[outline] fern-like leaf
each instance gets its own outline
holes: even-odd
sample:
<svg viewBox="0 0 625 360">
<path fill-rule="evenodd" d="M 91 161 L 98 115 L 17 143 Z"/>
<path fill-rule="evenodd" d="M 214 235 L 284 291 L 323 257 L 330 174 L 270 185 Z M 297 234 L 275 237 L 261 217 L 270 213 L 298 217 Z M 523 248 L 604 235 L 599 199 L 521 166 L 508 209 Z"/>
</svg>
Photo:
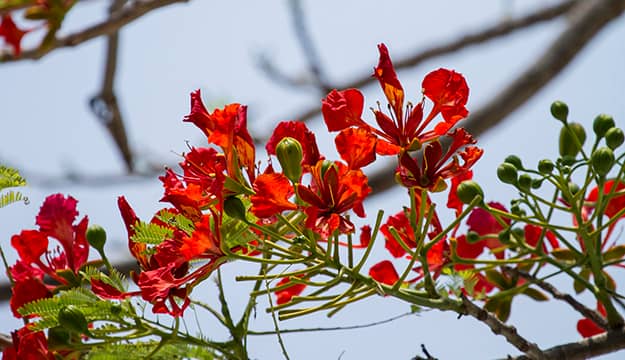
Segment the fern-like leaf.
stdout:
<svg viewBox="0 0 625 360">
<path fill-rule="evenodd" d="M 4 207 L 8 205 L 19 201 L 23 201 L 27 205 L 29 201 L 28 198 L 21 193 L 16 191 L 9 191 L 3 194 L 0 194 L 0 208 Z"/>
<path fill-rule="evenodd" d="M 135 233 L 132 237 L 132 240 L 136 242 L 157 245 L 161 243 L 166 239 L 172 236 L 173 233 L 171 229 L 169 228 L 154 224 L 142 222 L 138 222 L 134 227 Z"/>
<path fill-rule="evenodd" d="M 12 168 L 0 165 L 0 190 L 6 189 L 6 188 L 23 186 L 27 185 L 25 179 L 20 175 L 18 171 Z"/>
</svg>

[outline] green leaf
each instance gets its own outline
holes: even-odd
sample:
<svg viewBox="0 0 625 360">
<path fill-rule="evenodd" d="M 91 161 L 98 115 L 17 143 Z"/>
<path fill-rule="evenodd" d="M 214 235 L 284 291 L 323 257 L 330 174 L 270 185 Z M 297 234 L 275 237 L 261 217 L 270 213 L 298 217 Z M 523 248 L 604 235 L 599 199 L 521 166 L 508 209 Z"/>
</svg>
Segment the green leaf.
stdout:
<svg viewBox="0 0 625 360">
<path fill-rule="evenodd" d="M 0 195 L 0 208 L 4 207 L 8 205 L 19 201 L 23 201 L 27 205 L 29 201 L 28 198 L 21 193 L 16 191 L 9 191 L 5 193 Z"/>
<path fill-rule="evenodd" d="M 25 186 L 26 182 L 24 178 L 20 175 L 18 171 L 12 168 L 7 167 L 0 165 L 0 190 L 12 187 L 16 187 Z"/>
<path fill-rule="evenodd" d="M 148 244 L 157 245 L 161 243 L 165 240 L 173 235 L 173 231 L 169 228 L 155 224 L 147 223 L 143 222 L 139 222 L 133 226 L 135 233 L 132 237 L 132 240 L 136 242 Z"/>
<path fill-rule="evenodd" d="M 502 289 L 506 289 L 510 288 L 511 285 L 503 275 L 499 272 L 491 269 L 492 270 L 486 270 L 485 273 L 486 277 L 488 281 L 495 284 L 501 288 Z"/>
<path fill-rule="evenodd" d="M 536 289 L 527 287 L 523 292 L 523 294 L 535 300 L 536 301 L 546 301 L 550 299 L 542 292 Z"/>
<path fill-rule="evenodd" d="M 579 294 L 585 290 L 586 289 L 585 285 L 581 282 L 577 280 L 574 280 L 573 286 L 576 293 Z M 586 267 L 583 267 L 579 273 L 579 276 L 586 280 L 588 280 L 590 276 L 591 272 L 590 268 Z"/>
<path fill-rule="evenodd" d="M 571 250 L 566 248 L 559 248 L 551 251 L 551 255 L 555 258 L 559 260 L 566 261 L 576 261 L 576 257 L 575 253 Z"/>
<path fill-rule="evenodd" d="M 612 261 L 617 260 L 623 258 L 624 255 L 625 257 L 625 245 L 618 245 L 612 247 L 606 251 L 603 255 L 604 260 L 607 261 Z"/>
<path fill-rule="evenodd" d="M 150 342 L 120 343 L 116 343 L 103 345 L 91 348 L 89 352 L 85 355 L 85 359 L 90 360 L 116 360 L 118 359 L 135 360 L 145 359 L 159 345 L 159 341 L 148 341 Z M 180 343 L 169 342 L 162 346 L 157 353 L 150 356 L 151 360 L 187 359 L 210 360 L 225 359 L 225 357 L 217 355 L 216 351 L 207 346 L 196 346 Z"/>
</svg>

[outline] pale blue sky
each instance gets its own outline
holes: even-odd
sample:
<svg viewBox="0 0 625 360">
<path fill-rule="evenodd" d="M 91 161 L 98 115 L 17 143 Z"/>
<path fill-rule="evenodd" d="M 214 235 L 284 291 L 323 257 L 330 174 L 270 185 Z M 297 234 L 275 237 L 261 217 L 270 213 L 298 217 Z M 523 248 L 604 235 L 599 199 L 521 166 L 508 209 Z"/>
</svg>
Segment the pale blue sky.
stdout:
<svg viewBox="0 0 625 360">
<path fill-rule="evenodd" d="M 269 123 L 291 118 L 301 110 L 319 102 L 320 96 L 282 87 L 268 80 L 256 67 L 254 55 L 264 50 L 285 73 L 298 73 L 305 65 L 292 31 L 285 1 L 232 1 L 221 3 L 197 0 L 156 11 L 125 28 L 121 36 L 121 50 L 116 87 L 130 137 L 137 152 L 161 163 L 172 163 L 186 147 L 185 140 L 201 142 L 201 132 L 180 120 L 189 110 L 189 92 L 200 87 L 207 102 L 222 99 L 248 104 L 250 131 L 267 135 Z M 76 48 L 57 51 L 39 61 L 0 65 L 0 159 L 23 167 L 25 173 L 55 175 L 71 172 L 98 174 L 120 173 L 123 168 L 108 136 L 88 110 L 87 100 L 100 86 L 105 41 L 96 40 Z M 377 43 L 385 42 L 393 58 L 398 58 L 420 48 L 490 24 L 504 16 L 507 1 L 495 0 L 476 2 L 336 1 L 304 1 L 308 21 L 330 79 L 340 83 L 371 70 L 377 62 Z M 588 126 L 597 113 L 611 113 L 621 127 L 625 118 L 625 19 L 618 19 L 601 32 L 564 72 L 500 126 L 479 139 L 486 153 L 475 168 L 476 178 L 484 187 L 487 198 L 508 202 L 507 188 L 495 181 L 495 168 L 508 153 L 516 153 L 533 166 L 540 158 L 556 156 L 558 125 L 549 115 L 549 103 L 558 98 L 570 103 L 571 118 Z M 382 326 L 362 330 L 285 336 L 286 345 L 292 359 L 357 359 L 389 358 L 408 359 L 420 352 L 419 345 L 424 342 L 433 355 L 443 359 L 478 359 L 500 357 L 518 352 L 475 320 L 433 311 Z M 527 65 L 566 26 L 563 19 L 429 62 L 399 74 L 410 100 L 419 101 L 421 78 L 432 69 L 448 66 L 464 74 L 471 89 L 468 110 L 476 109 Z M 48 193 L 62 192 L 78 198 L 80 215 L 88 214 L 92 222 L 103 225 L 114 240 L 107 247 L 118 254 L 126 254 L 124 227 L 116 208 L 116 197 L 124 193 L 143 219 L 160 208 L 161 184 L 156 178 L 142 182 L 97 188 L 70 185 L 24 188 L 32 203 L 28 207 L 18 204 L 0 211 L 0 241 L 6 251 L 10 236 L 25 228 L 32 228 L 38 208 Z M 574 328 L 579 315 L 556 302 L 539 304 L 517 298 L 510 321 L 531 340 L 543 347 L 580 339 Z M 328 326 L 364 323 L 383 319 L 409 310 L 407 306 L 391 299 L 377 297 L 355 305 L 329 320 L 322 314 L 285 322 L 283 327 Z M 94 1 L 78 7 L 69 18 L 64 32 L 102 17 L 104 2 Z M 280 359 L 280 350 L 274 337 L 253 338 L 250 344 L 252 357 L 262 359 Z M 402 192 L 395 190 L 366 204 L 369 215 L 374 215 L 379 206 L 394 214 L 399 208 Z M 0 331 L 5 332 L 19 325 L 3 302 L 0 312 Z M 230 282 L 227 287 L 234 307 L 247 299 L 244 286 Z M 225 277 L 255 271 L 249 265 L 235 263 L 224 265 Z M 516 1 L 511 13 L 518 14 L 536 5 L 557 1 Z M 367 107 L 384 98 L 376 85 L 365 89 Z M 271 329 L 270 319 L 261 311 L 251 327 L 258 329 Z M 317 132 L 323 148 L 329 148 L 328 138 Z M 556 283 L 570 290 L 570 280 Z M 378 258 L 387 257 L 383 248 L 378 249 Z M 314 129 L 323 129 L 318 118 Z M 215 293 L 211 284 L 205 292 Z"/>
</svg>

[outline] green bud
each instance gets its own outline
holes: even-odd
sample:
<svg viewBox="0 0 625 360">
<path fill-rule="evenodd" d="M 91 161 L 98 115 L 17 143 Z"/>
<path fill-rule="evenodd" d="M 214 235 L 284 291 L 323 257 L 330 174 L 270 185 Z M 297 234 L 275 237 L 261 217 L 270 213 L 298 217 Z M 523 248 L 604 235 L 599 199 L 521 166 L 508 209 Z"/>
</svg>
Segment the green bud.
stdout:
<svg viewBox="0 0 625 360">
<path fill-rule="evenodd" d="M 335 166 L 335 165 L 332 161 L 328 160 L 323 160 L 323 162 L 321 168 L 321 176 L 322 180 L 324 178 L 326 173 L 330 168 Z"/>
<path fill-rule="evenodd" d="M 526 214 L 525 210 L 522 209 L 519 204 L 514 204 L 516 205 L 511 206 L 510 210 L 512 214 L 519 216 L 525 216 Z"/>
<path fill-rule="evenodd" d="M 478 242 L 480 240 L 480 236 L 477 232 L 473 231 L 469 231 L 466 236 L 466 239 L 469 244 L 473 244 Z"/>
<path fill-rule="evenodd" d="M 517 180 L 517 168 L 513 165 L 507 162 L 503 162 L 505 163 L 501 163 L 497 169 L 497 175 L 499 179 L 504 183 L 511 184 L 516 184 Z"/>
<path fill-rule="evenodd" d="M 577 123 L 571 123 L 567 126 L 563 126 L 560 132 L 559 141 L 559 152 L 562 157 L 566 156 L 570 156 L 575 157 L 581 150 L 584 143 L 586 139 L 586 133 L 584 128 L 581 124 Z"/>
<path fill-rule="evenodd" d="M 613 127 L 606 132 L 605 137 L 606 143 L 608 147 L 614 150 L 615 149 L 622 145 L 625 140 L 625 136 L 622 129 L 614 127 Z"/>
<path fill-rule="evenodd" d="M 580 190 L 580 188 L 576 183 L 570 182 L 568 184 L 568 190 L 573 198 Z M 574 200 L 573 199 L 568 197 L 564 192 L 563 195 L 563 196 L 566 202 L 570 203 Z"/>
<path fill-rule="evenodd" d="M 521 190 L 526 192 L 530 190 L 532 183 L 533 180 L 529 174 L 521 174 L 518 179 L 518 186 Z"/>
<path fill-rule="evenodd" d="M 506 229 L 499 232 L 498 237 L 499 240 L 502 244 L 507 245 L 511 243 L 510 235 L 510 231 L 507 229 Z"/>
<path fill-rule="evenodd" d="M 483 191 L 479 184 L 472 180 L 465 180 L 458 185 L 457 190 L 457 195 L 460 200 L 465 204 L 469 204 L 473 201 L 475 197 L 479 196 L 483 199 L 484 195 Z"/>
<path fill-rule="evenodd" d="M 70 334 L 64 327 L 60 326 L 49 328 L 48 333 L 48 345 L 51 347 L 63 345 L 67 345 L 70 340 Z"/>
<path fill-rule="evenodd" d="M 554 168 L 554 164 L 551 160 L 547 159 L 544 159 L 539 161 L 538 166 L 538 171 L 542 174 L 546 175 L 551 174 Z"/>
<path fill-rule="evenodd" d="M 234 196 L 230 196 L 225 199 L 223 205 L 225 213 L 230 217 L 244 221 L 247 221 L 246 214 L 246 209 L 243 203 L 238 197 Z"/>
<path fill-rule="evenodd" d="M 615 123 L 613 117 L 609 115 L 604 114 L 600 114 L 594 119 L 593 124 L 593 130 L 599 138 L 603 137 L 609 129 L 615 127 Z"/>
<path fill-rule="evenodd" d="M 567 104 L 561 101 L 556 101 L 552 103 L 551 108 L 551 113 L 553 117 L 563 122 L 566 122 L 567 120 L 569 110 Z"/>
<path fill-rule="evenodd" d="M 533 179 L 531 185 L 532 188 L 534 189 L 538 189 L 542 186 L 543 180 L 544 179 Z"/>
<path fill-rule="evenodd" d="M 567 155 L 560 158 L 561 159 L 560 163 L 565 166 L 562 168 L 563 172 L 568 173 L 570 172 L 570 167 L 572 165 L 577 161 L 575 156 L 571 156 Z M 569 168 L 568 170 L 564 170 L 564 168 L 568 168 L 567 167 Z"/>
<path fill-rule="evenodd" d="M 615 157 L 613 152 L 610 148 L 606 147 L 602 147 L 597 149 L 592 153 L 590 161 L 593 169 L 598 175 L 603 176 L 607 175 L 613 166 L 615 162 Z"/>
<path fill-rule="evenodd" d="M 512 236 L 517 240 L 524 240 L 525 238 L 525 233 L 524 229 L 520 228 L 516 227 L 518 228 L 514 228 L 510 231 L 512 232 Z"/>
<path fill-rule="evenodd" d="M 524 169 L 521 159 L 518 156 L 514 155 L 510 155 L 506 157 L 504 161 L 506 163 L 512 164 L 517 170 L 521 170 Z"/>
<path fill-rule="evenodd" d="M 276 147 L 276 155 L 281 165 L 284 175 L 290 180 L 295 183 L 299 182 L 302 175 L 302 169 L 301 162 L 303 158 L 303 151 L 300 142 L 293 138 L 289 137 L 285 137 L 280 141 Z"/>
<path fill-rule="evenodd" d="M 87 230 L 86 233 L 86 237 L 88 242 L 92 247 L 100 252 L 103 251 L 103 248 L 106 242 L 107 235 L 105 230 L 99 225 L 92 224 Z"/>
<path fill-rule="evenodd" d="M 77 306 L 73 305 L 68 305 L 60 309 L 58 316 L 58 321 L 61 326 L 69 331 L 81 334 L 85 334 L 89 332 L 88 327 L 88 323 L 83 313 Z"/>
</svg>

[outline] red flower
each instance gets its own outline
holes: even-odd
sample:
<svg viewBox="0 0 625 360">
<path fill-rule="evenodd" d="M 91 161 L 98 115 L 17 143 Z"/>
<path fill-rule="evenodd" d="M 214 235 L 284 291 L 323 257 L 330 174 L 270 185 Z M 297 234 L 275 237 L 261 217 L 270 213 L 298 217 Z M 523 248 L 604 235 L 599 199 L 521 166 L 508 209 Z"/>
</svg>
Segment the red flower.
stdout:
<svg viewBox="0 0 625 360">
<path fill-rule="evenodd" d="M 401 211 L 396 214 L 389 217 L 386 223 L 379 228 L 385 238 L 385 246 L 392 256 L 396 257 L 396 258 L 404 256 L 406 252 L 402 246 L 397 241 L 390 231 L 391 227 L 394 228 L 397 234 L 404 243 L 410 248 L 415 248 L 417 244 L 416 243 L 414 232 L 404 211 Z"/>
<path fill-rule="evenodd" d="M 406 149 L 416 149 L 423 143 L 431 141 L 445 133 L 459 120 L 469 115 L 465 106 L 468 95 L 468 88 L 462 75 L 450 70 L 440 69 L 428 74 L 423 83 L 423 93 L 435 103 L 427 118 L 423 119 L 423 100 L 415 106 L 409 105 L 404 114 L 404 90 L 397 76 L 385 45 L 380 43 L 379 47 L 380 57 L 379 62 L 373 74 L 378 80 L 388 101 L 392 113 L 390 117 L 379 110 L 373 110 L 379 129 L 374 128 L 365 123 L 361 118 L 364 99 L 363 95 L 356 89 L 350 89 L 342 91 L 333 90 L 322 102 L 322 111 L 325 122 L 330 131 L 344 131 L 348 128 L 355 127 L 378 137 L 375 152 L 380 155 L 395 155 Z M 444 121 L 435 126 L 434 130 L 425 131 L 426 127 L 439 113 L 443 113 Z M 356 153 L 362 148 L 355 148 L 350 150 L 355 153 L 346 158 L 364 157 Z M 363 136 L 359 133 L 354 135 Z"/>
<path fill-rule="evenodd" d="M 318 149 L 314 133 L 309 130 L 304 123 L 296 121 L 285 121 L 279 123 L 277 127 L 274 130 L 272 135 L 266 145 L 266 150 L 269 155 L 276 155 L 276 147 L 280 141 L 286 137 L 290 137 L 296 139 L 302 147 L 303 154 L 303 158 L 301 163 L 304 171 L 308 171 L 309 168 L 314 165 L 322 158 Z"/>
<path fill-rule="evenodd" d="M 54 360 L 55 358 L 54 354 L 48 349 L 48 343 L 45 335 L 43 331 L 33 331 L 27 326 L 25 326 L 12 333 L 12 342 L 11 346 L 4 349 L 2 360 Z"/>
<path fill-rule="evenodd" d="M 52 297 L 51 291 L 43 284 L 42 279 L 32 278 L 28 278 L 21 281 L 17 281 L 12 287 L 12 295 L 10 301 L 10 306 L 14 316 L 17 318 L 22 318 L 22 317 L 17 310 L 26 304 L 40 299 Z"/>
<path fill-rule="evenodd" d="M 184 121 L 193 123 L 205 133 L 209 142 L 222 148 L 226 158 L 227 169 L 229 176 L 238 181 L 241 167 L 245 168 L 250 181 L 253 181 L 255 175 L 254 171 L 255 161 L 255 147 L 252 139 L 247 129 L 247 107 L 239 104 L 230 104 L 222 109 L 215 109 L 213 113 L 209 114 L 202 101 L 200 90 L 197 90 L 191 93 L 191 113 L 185 117 Z"/>
<path fill-rule="evenodd" d="M 343 91 L 332 90 L 322 101 L 322 114 L 329 131 L 339 131 L 352 126 L 361 126 L 368 127 L 361 118 L 364 105 L 364 97 L 360 91 L 356 89 L 348 89 Z"/>
<path fill-rule="evenodd" d="M 612 218 L 616 216 L 618 212 L 625 208 L 625 193 L 614 196 L 608 200 L 607 204 L 605 207 L 604 214 L 610 218 Z M 625 190 L 625 183 L 619 181 L 615 186 L 615 179 L 610 179 L 605 182 L 603 188 L 603 194 L 608 194 L 611 192 L 620 192 Z M 594 187 L 589 193 L 587 197 L 587 202 L 595 203 L 598 199 L 599 192 L 598 187 Z"/>
<path fill-rule="evenodd" d="M 530 224 L 526 224 L 524 228 L 524 232 L 525 240 L 527 244 L 533 247 L 537 246 L 540 239 L 543 231 L 542 227 Z M 545 239 L 550 245 L 552 250 L 559 248 L 559 243 L 556 237 L 552 231 L 546 230 L 542 242 L 542 248 L 545 253 L 547 250 Z"/>
<path fill-rule="evenodd" d="M 124 293 L 119 290 L 115 287 L 104 282 L 105 281 L 95 279 L 91 279 L 91 291 L 98 296 L 103 299 L 112 300 L 119 300 L 124 299 L 131 296 L 138 295 L 140 292 L 130 293 Z"/>
<path fill-rule="evenodd" d="M 212 204 L 214 205 L 218 200 L 217 195 L 208 193 L 199 185 L 195 183 L 184 184 L 180 179 L 171 169 L 168 169 L 165 175 L 158 178 L 163 182 L 165 193 L 161 200 L 163 202 L 169 202 L 183 215 L 194 221 L 198 221 L 202 216 L 202 209 Z M 223 195 L 220 192 L 219 196 Z"/>
<path fill-rule="evenodd" d="M 224 156 L 212 148 L 198 148 L 192 147 L 191 152 L 184 155 L 184 160 L 180 165 L 184 172 L 184 179 L 187 184 L 194 184 L 199 186 L 201 190 L 221 202 L 225 178 L 224 172 L 226 167 Z"/>
<path fill-rule="evenodd" d="M 257 177 L 254 183 L 253 188 L 256 194 L 251 196 L 252 207 L 251 210 L 258 218 L 267 218 L 275 215 L 287 210 L 294 210 L 298 207 L 289 201 L 289 198 L 293 196 L 294 192 L 293 186 L 285 175 L 280 173 L 272 173 L 268 174 L 262 174 Z"/>
<path fill-rule="evenodd" d="M 392 263 L 388 260 L 384 260 L 372 266 L 369 271 L 369 276 L 375 280 L 381 283 L 391 286 L 395 284 L 399 280 L 399 276 Z"/>
<path fill-rule="evenodd" d="M 15 57 L 19 57 L 21 53 L 21 42 L 22 38 L 28 31 L 22 30 L 17 27 L 12 18 L 10 14 L 4 14 L 0 20 L 0 38 L 4 38 L 4 41 L 13 48 L 13 52 Z"/>
<path fill-rule="evenodd" d="M 186 279 L 182 278 L 177 278 L 173 275 L 176 269 L 176 264 L 172 264 L 152 270 L 142 272 L 139 276 L 138 284 L 141 289 L 142 298 L 154 305 L 152 311 L 155 313 L 168 313 L 173 316 L 181 316 L 185 309 L 190 303 L 186 288 L 180 288 L 185 283 Z M 184 301 L 181 306 L 176 302 L 176 297 Z M 171 308 L 166 307 L 168 300 Z"/>
<path fill-rule="evenodd" d="M 292 297 L 300 295 L 304 290 L 306 288 L 306 284 L 300 283 L 292 283 L 292 285 L 280 290 L 275 291 L 276 296 L 276 300 L 277 306 L 291 301 Z M 294 277 L 285 277 L 278 282 L 275 286 L 280 286 L 285 285 L 291 283 L 291 279 Z M 299 278 L 303 278 L 303 275 L 300 275 Z"/>
<path fill-rule="evenodd" d="M 600 327 L 594 322 L 588 318 L 585 318 L 578 321 L 577 326 L 577 331 L 585 338 L 604 333 L 607 331 Z M 606 316 L 606 311 L 603 305 L 599 302 L 597 302 L 597 309 L 601 315 Z"/>
<path fill-rule="evenodd" d="M 364 217 L 364 209 L 362 203 L 371 190 L 367 183 L 367 177 L 359 170 L 350 170 L 340 162 L 332 162 L 320 160 L 311 170 L 312 182 L 311 186 L 297 186 L 296 191 L 299 197 L 309 205 L 305 210 L 307 217 L 306 226 L 319 233 L 325 241 L 336 229 L 341 233 L 350 233 L 354 231 L 354 225 L 341 214 L 351 209 L 360 217 Z"/>
<path fill-rule="evenodd" d="M 85 263 L 88 257 L 89 247 L 86 237 L 86 231 L 88 224 L 88 220 L 86 216 L 76 225 L 72 225 L 78 214 L 76 210 L 77 200 L 70 196 L 66 198 L 61 194 L 55 194 L 47 197 L 44 202 L 36 219 L 36 222 L 43 234 L 54 238 L 60 242 L 63 248 L 65 256 L 67 260 L 67 266 L 75 272 Z"/>
<path fill-rule="evenodd" d="M 119 196 L 118 199 L 118 206 L 127 230 L 128 236 L 128 245 L 131 255 L 138 261 L 141 268 L 144 269 L 149 268 L 148 259 L 146 254 L 147 244 L 133 241 L 132 238 L 135 233 L 134 226 L 140 221 L 134 211 L 123 196 Z"/>
<path fill-rule="evenodd" d="M 462 75 L 451 70 L 441 68 L 430 73 L 424 78 L 422 86 L 424 95 L 434 102 L 434 107 L 430 113 L 434 114 L 440 111 L 445 121 L 436 125 L 435 132 L 440 135 L 444 134 L 456 123 L 460 120 L 468 116 L 468 112 L 465 106 L 468 100 L 469 90 L 466 81 Z"/>
<path fill-rule="evenodd" d="M 47 251 L 48 245 L 48 237 L 39 231 L 35 230 L 24 230 L 18 235 L 11 236 L 11 244 L 16 250 L 21 260 L 26 264 L 39 263 L 41 262 L 40 257 Z"/>
<path fill-rule="evenodd" d="M 481 240 L 473 244 L 468 244 L 468 246 L 474 248 L 475 251 L 479 250 L 478 256 L 485 247 L 495 251 L 495 256 L 501 260 L 504 256 L 503 245 L 498 238 L 498 234 L 505 228 L 492 215 L 482 208 L 474 208 L 467 221 L 467 225 L 469 226 L 469 231 L 473 231 L 482 236 L 486 236 L 487 240 Z M 505 207 L 501 204 L 496 202 L 491 202 L 487 205 L 502 211 L 507 211 Z M 510 219 L 505 219 L 506 224 L 510 223 Z M 467 258 L 476 258 L 476 256 Z"/>
<path fill-rule="evenodd" d="M 220 234 L 215 230 L 211 228 L 211 222 L 215 222 L 214 216 L 204 215 L 200 221 L 195 223 L 195 228 L 191 236 L 185 236 L 182 240 L 182 244 L 180 247 L 180 252 L 187 261 L 201 256 L 204 258 L 216 258 L 224 255 L 220 248 L 221 238 Z"/>
<path fill-rule="evenodd" d="M 428 143 L 425 147 L 423 153 L 423 159 L 414 158 L 407 152 L 400 154 L 400 163 L 396 171 L 402 185 L 409 187 L 427 188 L 431 191 L 436 192 L 444 190 L 447 186 L 443 180 L 458 176 L 468 171 L 483 154 L 483 150 L 474 146 L 466 146 L 475 143 L 475 141 L 470 134 L 460 127 L 448 135 L 452 138 L 452 142 L 445 154 L 441 144 L 438 140 Z M 462 157 L 463 163 L 458 160 L 458 156 Z"/>
<path fill-rule="evenodd" d="M 466 180 L 472 179 L 473 175 L 472 169 L 467 171 L 463 172 L 451 177 L 451 187 L 448 196 L 447 207 L 455 210 L 457 217 L 463 211 L 464 203 L 457 197 L 457 189 L 459 184 Z"/>
<path fill-rule="evenodd" d="M 342 158 L 348 165 L 350 169 L 359 169 L 372 163 L 376 158 L 375 152 L 377 139 L 373 134 L 361 128 L 349 128 L 342 131 L 335 139 L 336 148 Z"/>
</svg>

